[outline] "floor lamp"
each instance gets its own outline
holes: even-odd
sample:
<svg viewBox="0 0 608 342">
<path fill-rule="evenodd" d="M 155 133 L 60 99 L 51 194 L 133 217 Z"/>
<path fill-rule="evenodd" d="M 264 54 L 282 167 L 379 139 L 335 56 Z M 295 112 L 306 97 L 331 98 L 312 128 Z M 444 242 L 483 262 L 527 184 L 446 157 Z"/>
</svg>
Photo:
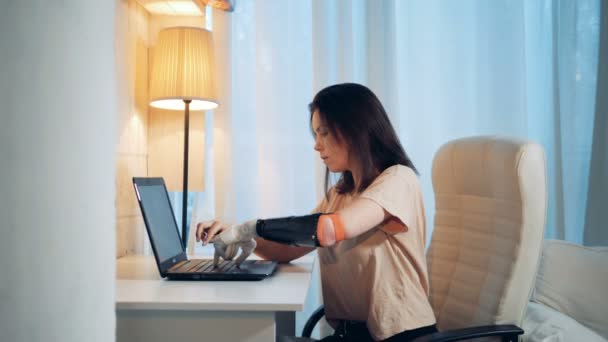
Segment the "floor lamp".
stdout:
<svg viewBox="0 0 608 342">
<path fill-rule="evenodd" d="M 188 185 L 189 133 L 190 111 L 210 110 L 217 107 L 218 103 L 215 99 L 213 60 L 213 51 L 211 33 L 205 29 L 193 27 L 172 27 L 161 30 L 158 37 L 157 44 L 154 48 L 150 81 L 149 95 L 150 105 L 157 108 L 172 110 L 183 110 L 185 114 L 184 123 L 183 177 L 182 218 L 182 239 L 183 247 L 187 246 L 187 207 Z"/>
</svg>

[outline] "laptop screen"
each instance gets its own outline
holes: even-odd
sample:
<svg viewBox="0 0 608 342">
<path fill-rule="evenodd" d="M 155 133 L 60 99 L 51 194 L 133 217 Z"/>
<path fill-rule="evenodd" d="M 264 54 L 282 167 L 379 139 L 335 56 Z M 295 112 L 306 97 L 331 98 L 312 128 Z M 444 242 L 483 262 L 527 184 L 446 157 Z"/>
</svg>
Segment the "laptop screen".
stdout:
<svg viewBox="0 0 608 342">
<path fill-rule="evenodd" d="M 175 221 L 167 193 L 163 183 L 157 184 L 136 184 L 138 190 L 143 211 L 148 224 L 148 229 L 152 243 L 156 251 L 158 259 L 160 263 L 183 252 L 177 225 Z"/>
</svg>

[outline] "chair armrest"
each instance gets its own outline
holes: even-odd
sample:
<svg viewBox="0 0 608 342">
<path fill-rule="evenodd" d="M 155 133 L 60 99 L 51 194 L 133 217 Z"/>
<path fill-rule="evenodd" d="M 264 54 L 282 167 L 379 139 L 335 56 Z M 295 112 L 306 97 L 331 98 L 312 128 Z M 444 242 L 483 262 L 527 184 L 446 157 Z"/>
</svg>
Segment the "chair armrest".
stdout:
<svg viewBox="0 0 608 342">
<path fill-rule="evenodd" d="M 440 342 L 459 341 L 468 339 L 492 336 L 502 336 L 502 341 L 510 341 L 517 342 L 518 338 L 518 335 L 522 335 L 524 331 L 516 325 L 492 325 L 490 326 L 483 326 L 466 328 L 454 330 L 439 332 L 422 336 L 413 340 L 415 342 Z"/>
<path fill-rule="evenodd" d="M 302 337 L 311 337 L 312 332 L 315 326 L 320 319 L 324 316 L 325 312 L 324 305 L 322 305 L 314 311 L 309 318 L 305 324 L 305 325 L 302 331 Z"/>
</svg>

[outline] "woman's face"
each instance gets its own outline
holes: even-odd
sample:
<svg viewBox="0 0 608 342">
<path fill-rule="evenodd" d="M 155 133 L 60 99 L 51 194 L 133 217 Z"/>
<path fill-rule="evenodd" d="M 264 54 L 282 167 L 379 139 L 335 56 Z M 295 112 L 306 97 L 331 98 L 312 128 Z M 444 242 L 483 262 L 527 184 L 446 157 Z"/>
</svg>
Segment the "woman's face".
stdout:
<svg viewBox="0 0 608 342">
<path fill-rule="evenodd" d="M 321 158 L 331 172 L 342 172 L 346 170 L 350 171 L 348 153 L 348 146 L 339 142 L 344 140 L 334 136 L 326 125 L 322 117 L 320 116 L 318 111 L 314 111 L 312 118 L 312 127 L 314 132 L 315 142 L 314 149 L 319 152 Z"/>
</svg>

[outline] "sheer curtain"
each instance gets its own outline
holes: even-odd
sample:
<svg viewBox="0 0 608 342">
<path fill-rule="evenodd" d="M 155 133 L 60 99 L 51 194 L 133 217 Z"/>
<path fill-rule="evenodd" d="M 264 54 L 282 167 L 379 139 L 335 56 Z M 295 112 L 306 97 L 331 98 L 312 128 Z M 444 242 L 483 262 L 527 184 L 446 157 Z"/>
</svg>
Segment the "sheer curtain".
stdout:
<svg viewBox="0 0 608 342">
<path fill-rule="evenodd" d="M 549 179 L 549 206 L 546 236 L 589 244 L 607 244 L 608 240 L 584 241 L 590 230 L 603 230 L 601 225 L 585 226 L 587 199 L 590 185 L 608 176 L 598 171 L 595 179 L 589 177 L 594 126 L 605 133 L 606 127 L 595 126 L 602 115 L 595 116 L 600 1 L 547 1 L 370 1 L 314 2 L 314 90 L 335 82 L 352 81 L 365 83 L 377 93 L 386 107 L 407 151 L 421 171 L 430 228 L 432 228 L 434 206 L 430 172 L 433 155 L 440 145 L 453 138 L 482 134 L 499 134 L 531 139 L 542 143 L 546 150 Z M 605 147 L 596 154 L 598 158 L 607 153 Z"/>
<path fill-rule="evenodd" d="M 429 231 L 433 226 L 434 204 L 430 173 L 432 158 L 440 145 L 451 139 L 473 135 L 506 135 L 535 140 L 544 146 L 547 156 L 549 191 L 549 206 L 546 236 L 588 244 L 608 244 L 608 237 L 601 225 L 606 221 L 606 210 L 588 211 L 588 203 L 606 203 L 606 191 L 589 192 L 596 186 L 606 187 L 606 105 L 596 108 L 596 98 L 602 100 L 597 86 L 600 18 L 600 0 L 554 1 L 471 0 L 458 2 L 446 0 L 322 1 L 239 1 L 233 13 L 214 12 L 214 31 L 219 64 L 221 106 L 214 115 L 213 147 L 215 216 L 236 222 L 252 218 L 307 213 L 322 195 L 323 170 L 314 151 L 309 129 L 307 105 L 317 91 L 328 85 L 340 82 L 358 82 L 368 85 L 383 102 L 407 151 L 420 171 L 425 197 Z"/>
<path fill-rule="evenodd" d="M 308 120 L 307 105 L 312 95 L 312 64 L 311 3 L 295 1 L 280 4 L 262 1 L 244 1 L 239 3 L 232 14 L 217 15 L 214 19 L 214 31 L 230 32 L 220 41 L 215 37 L 219 52 L 223 54 L 219 59 L 226 61 L 227 74 L 223 77 L 226 82 L 221 85 L 221 98 L 224 104 L 216 114 L 215 136 L 216 152 L 216 212 L 225 219 L 240 221 L 253 218 L 306 213 L 316 205 L 315 180 L 315 158 Z"/>
<path fill-rule="evenodd" d="M 439 146 L 450 139 L 477 134 L 499 134 L 531 139 L 542 143 L 546 150 L 549 176 L 549 207 L 547 236 L 583 243 L 585 230 L 600 228 L 585 226 L 588 192 L 594 179 L 589 177 L 595 123 L 606 115 L 596 112 L 600 0 L 556 1 L 378 1 L 348 0 L 344 1 L 295 1 L 278 4 L 270 1 L 242 1 L 231 14 L 215 12 L 214 31 L 226 36 L 216 37 L 223 65 L 222 105 L 215 115 L 215 201 L 217 215 L 238 221 L 254 217 L 302 213 L 313 207 L 320 196 L 321 167 L 312 149 L 306 105 L 320 88 L 337 82 L 361 82 L 374 90 L 386 107 L 407 151 L 420 169 L 431 227 L 434 206 L 430 176 L 431 160 Z"/>
</svg>

